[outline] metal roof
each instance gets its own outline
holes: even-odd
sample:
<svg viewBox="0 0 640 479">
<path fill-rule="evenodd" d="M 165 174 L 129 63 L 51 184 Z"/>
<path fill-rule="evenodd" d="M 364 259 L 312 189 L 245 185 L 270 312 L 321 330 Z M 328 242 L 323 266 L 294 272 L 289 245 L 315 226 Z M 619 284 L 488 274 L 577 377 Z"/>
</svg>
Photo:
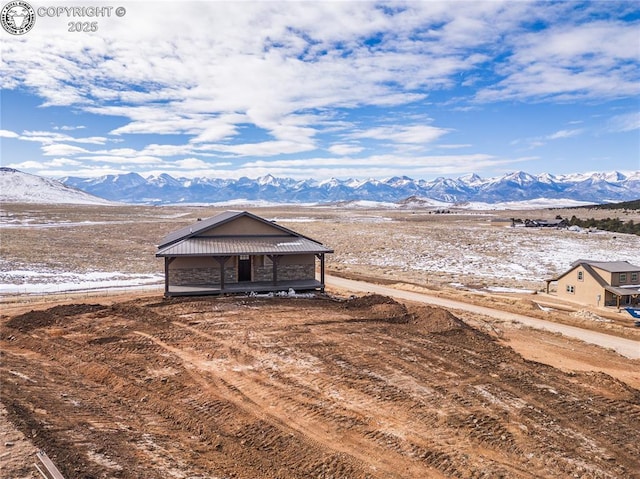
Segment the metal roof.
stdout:
<svg viewBox="0 0 640 479">
<path fill-rule="evenodd" d="M 596 272 L 593 268 L 595 268 L 612 273 L 629 272 L 640 272 L 640 266 L 636 266 L 626 261 L 600 262 L 581 259 L 572 263 L 571 268 L 558 276 L 545 281 L 548 282 L 557 281 L 573 271 L 579 266 L 581 266 L 603 287 L 614 288 Z"/>
<path fill-rule="evenodd" d="M 635 285 L 628 287 L 616 287 L 607 285 L 604 289 L 619 296 L 625 296 L 636 295 L 640 294 L 640 285 Z"/>
<path fill-rule="evenodd" d="M 294 254 L 300 254 L 333 253 L 333 250 L 317 242 L 301 236 L 296 237 L 276 236 L 274 237 L 197 237 L 187 238 L 159 249 L 156 256 L 161 257 L 192 256 L 230 256 L 248 254 L 252 255 L 273 254 L 289 255 Z"/>
<path fill-rule="evenodd" d="M 640 271 L 640 266 L 636 266 L 626 261 L 599 262 L 595 261 L 585 261 L 593 267 L 601 269 L 605 271 L 614 273 L 623 272 L 635 272 Z"/>
<path fill-rule="evenodd" d="M 226 211 L 217 215 L 207 219 L 199 221 L 196 223 L 182 228 L 172 232 L 165 236 L 160 242 L 159 247 L 162 247 L 180 240 L 181 239 L 197 234 L 202 231 L 223 223 L 242 214 L 241 212 L 233 211 Z"/>
<path fill-rule="evenodd" d="M 165 236 L 160 242 L 158 247 L 161 248 L 184 239 L 196 236 L 205 231 L 244 216 L 248 217 L 268 225 L 282 232 L 293 236 L 311 239 L 282 226 L 253 214 L 246 211 L 225 211 L 215 216 L 202 220 L 200 220 L 195 223 L 172 232 Z"/>
</svg>

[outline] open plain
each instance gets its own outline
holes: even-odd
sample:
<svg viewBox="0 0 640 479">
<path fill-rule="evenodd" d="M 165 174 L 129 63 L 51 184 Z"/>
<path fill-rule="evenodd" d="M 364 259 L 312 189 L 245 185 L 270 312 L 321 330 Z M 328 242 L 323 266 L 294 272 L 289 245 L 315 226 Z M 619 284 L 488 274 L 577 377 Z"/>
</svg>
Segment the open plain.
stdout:
<svg viewBox="0 0 640 479">
<path fill-rule="evenodd" d="M 511 322 L 462 311 L 451 311 L 373 295 L 352 297 L 349 291 L 329 288 L 328 295 L 308 299 L 228 297 L 164 299 L 153 282 L 161 279 L 161 262 L 153 257 L 155 242 L 167 232 L 221 210 L 201 207 L 96 207 L 3 205 L 1 239 L 2 308 L 0 322 L 0 476 L 18 479 L 40 477 L 32 464 L 36 449 L 44 449 L 67 478 L 425 478 L 537 477 L 640 478 L 640 363 L 599 347 Z M 250 210 L 336 248 L 327 265 L 330 273 L 394 286 L 638 339 L 638 331 L 623 313 L 563 304 L 541 292 L 543 279 L 564 270 L 574 258 L 626 259 L 639 264 L 640 240 L 637 236 L 506 227 L 509 216 L 545 217 L 570 216 L 576 211 L 500 212 L 455 212 L 445 215 L 414 211 L 296 207 Z M 113 285 L 134 287 L 130 292 L 112 291 Z M 154 290 L 134 289 L 150 280 Z M 40 289 L 57 295 L 34 295 Z M 624 218 L 637 221 L 637 211 Z"/>
</svg>

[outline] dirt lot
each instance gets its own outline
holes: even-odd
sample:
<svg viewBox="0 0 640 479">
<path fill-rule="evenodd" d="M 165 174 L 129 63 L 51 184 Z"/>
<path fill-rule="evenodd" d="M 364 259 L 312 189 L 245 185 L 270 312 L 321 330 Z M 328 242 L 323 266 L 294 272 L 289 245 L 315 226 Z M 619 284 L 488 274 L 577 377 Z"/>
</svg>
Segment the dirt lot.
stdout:
<svg viewBox="0 0 640 479">
<path fill-rule="evenodd" d="M 623 373 L 639 365 L 612 353 L 546 333 L 535 333 L 507 324 L 481 332 L 442 309 L 400 304 L 379 295 L 352 299 L 204 298 L 164 300 L 150 293 L 132 299 L 94 298 L 90 301 L 6 310 L 0 326 L 0 375 L 4 410 L 0 409 L 0 476 L 11 478 L 36 478 L 32 452 L 43 447 L 67 478 L 442 478 L 538 478 L 543 477 L 640 478 L 640 386 Z M 558 368 L 525 359 L 507 345 L 511 344 L 529 358 L 559 363 Z"/>
</svg>

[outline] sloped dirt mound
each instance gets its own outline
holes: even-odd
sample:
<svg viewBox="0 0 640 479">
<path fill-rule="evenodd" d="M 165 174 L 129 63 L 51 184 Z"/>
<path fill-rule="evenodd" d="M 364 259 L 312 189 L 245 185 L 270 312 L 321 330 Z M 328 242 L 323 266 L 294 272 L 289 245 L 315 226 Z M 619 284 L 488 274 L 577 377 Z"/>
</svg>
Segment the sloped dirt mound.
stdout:
<svg viewBox="0 0 640 479">
<path fill-rule="evenodd" d="M 5 324 L 9 327 L 25 333 L 34 329 L 47 327 L 59 324 L 65 321 L 65 318 L 106 310 L 106 306 L 98 304 L 71 304 L 69 305 L 61 305 L 53 307 L 43 311 L 32 311 L 14 317 Z"/>
<path fill-rule="evenodd" d="M 409 323 L 413 317 L 409 312 L 404 304 L 399 303 L 393 299 L 382 295 L 374 294 L 361 297 L 352 298 L 344 303 L 344 308 L 359 318 L 377 321 L 382 321 L 390 323 L 402 324 Z"/>
<path fill-rule="evenodd" d="M 371 307 L 375 305 L 386 304 L 400 304 L 392 298 L 387 296 L 376 294 L 372 294 L 359 297 L 353 297 L 348 300 L 343 304 L 346 309 L 358 309 Z"/>
<path fill-rule="evenodd" d="M 411 323 L 430 333 L 442 333 L 452 331 L 472 331 L 470 327 L 457 317 L 447 310 L 442 308 L 427 306 L 417 306 L 412 309 L 413 317 Z"/>
</svg>

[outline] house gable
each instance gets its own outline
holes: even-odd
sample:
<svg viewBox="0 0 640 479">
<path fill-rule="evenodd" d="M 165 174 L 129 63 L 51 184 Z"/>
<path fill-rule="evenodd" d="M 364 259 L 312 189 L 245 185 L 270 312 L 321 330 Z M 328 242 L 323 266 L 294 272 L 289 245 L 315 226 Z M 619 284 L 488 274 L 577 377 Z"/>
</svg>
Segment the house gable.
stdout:
<svg viewBox="0 0 640 479">
<path fill-rule="evenodd" d="M 245 211 L 240 212 L 236 211 L 226 211 L 217 215 L 184 227 L 166 235 L 160 242 L 158 247 L 162 248 L 186 239 L 194 237 L 227 236 L 249 235 L 272 236 L 290 236 L 306 238 L 306 237 L 284 227 L 264 219 Z"/>
<path fill-rule="evenodd" d="M 221 224 L 218 224 L 198 233 L 195 237 L 203 237 L 256 236 L 294 236 L 293 232 L 284 230 L 273 223 L 266 222 L 247 215 L 241 215 Z"/>
</svg>

